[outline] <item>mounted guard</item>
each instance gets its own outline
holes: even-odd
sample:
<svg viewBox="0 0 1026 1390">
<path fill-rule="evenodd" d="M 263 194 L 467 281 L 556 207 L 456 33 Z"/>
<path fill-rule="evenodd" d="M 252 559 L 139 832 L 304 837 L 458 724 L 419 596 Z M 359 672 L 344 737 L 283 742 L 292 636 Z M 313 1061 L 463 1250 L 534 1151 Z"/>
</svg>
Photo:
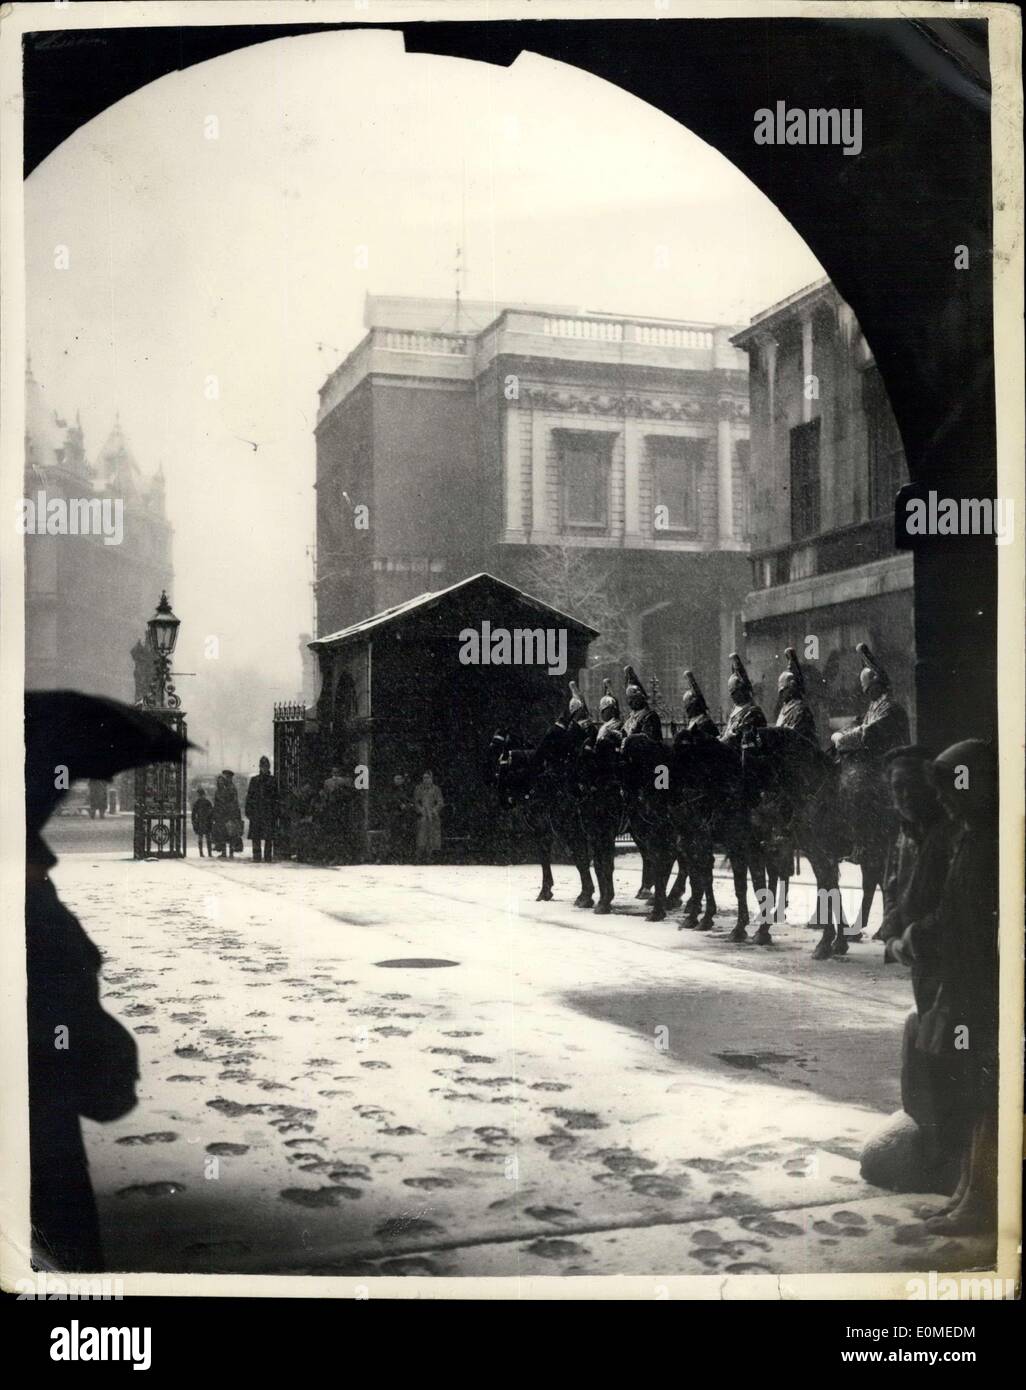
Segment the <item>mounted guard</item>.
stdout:
<svg viewBox="0 0 1026 1390">
<path fill-rule="evenodd" d="M 761 708 L 754 700 L 753 687 L 745 667 L 738 653 L 732 652 L 729 657 L 732 673 L 728 680 L 728 692 L 734 705 L 720 738 L 720 742 L 740 750 L 742 736 L 747 732 L 766 727 L 767 721 Z"/>
<path fill-rule="evenodd" d="M 776 720 L 776 727 L 791 729 L 817 744 L 817 737 L 814 714 L 807 700 L 804 676 L 794 648 L 786 647 L 785 654 L 787 665 L 778 678 L 779 707 Z"/>
<path fill-rule="evenodd" d="M 692 671 L 688 669 L 683 672 L 686 688 L 683 695 L 683 708 L 686 720 L 685 732 L 691 735 L 715 738 L 719 737 L 719 729 L 710 714 L 704 696 Z"/>
<path fill-rule="evenodd" d="M 625 739 L 636 734 L 643 734 L 658 743 L 662 742 L 662 725 L 658 713 L 651 707 L 647 693 L 633 667 L 629 665 L 624 668 L 625 694 L 629 712 L 622 724 L 622 734 Z"/>
<path fill-rule="evenodd" d="M 612 741 L 619 745 L 622 734 L 622 717 L 619 703 L 613 691 L 609 678 L 603 678 L 603 694 L 599 703 L 599 731 L 596 740 Z"/>
<path fill-rule="evenodd" d="M 889 677 L 884 669 L 874 657 L 866 643 L 857 643 L 856 649 L 863 661 L 863 668 L 860 674 L 860 687 L 870 702 L 862 718 L 851 728 L 833 733 L 831 741 L 836 753 L 867 751 L 881 755 L 894 748 L 911 744 L 908 715 L 903 706 L 891 695 Z"/>
</svg>

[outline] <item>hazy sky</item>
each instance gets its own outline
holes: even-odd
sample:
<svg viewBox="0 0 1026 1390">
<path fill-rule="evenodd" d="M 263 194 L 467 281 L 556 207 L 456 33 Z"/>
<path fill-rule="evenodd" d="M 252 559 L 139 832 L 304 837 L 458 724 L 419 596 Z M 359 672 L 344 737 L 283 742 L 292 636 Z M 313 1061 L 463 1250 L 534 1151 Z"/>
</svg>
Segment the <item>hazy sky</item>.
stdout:
<svg viewBox="0 0 1026 1390">
<path fill-rule="evenodd" d="M 80 407 L 89 455 L 99 451 L 118 406 L 124 430 L 145 472 L 164 460 L 174 538 L 174 605 L 183 623 L 177 667 L 198 671 L 206 635 L 221 637 L 221 662 L 280 673 L 281 696 L 292 697 L 299 683 L 298 633 L 310 625 L 315 415 L 318 385 L 361 337 L 364 292 L 448 296 L 454 292 L 455 247 L 463 244 L 466 298 L 567 303 L 584 308 L 738 323 L 824 273 L 811 253 L 769 201 L 719 154 L 645 103 L 577 69 L 525 54 L 509 69 L 436 56 L 405 55 L 398 33 L 312 34 L 264 43 L 163 78 L 114 106 L 77 132 L 31 175 L 26 186 L 29 342 L 36 377 L 62 414 Z M 56 245 L 69 247 L 70 268 L 54 269 Z M 217 377 L 219 397 L 208 399 L 208 377 Z"/>
</svg>

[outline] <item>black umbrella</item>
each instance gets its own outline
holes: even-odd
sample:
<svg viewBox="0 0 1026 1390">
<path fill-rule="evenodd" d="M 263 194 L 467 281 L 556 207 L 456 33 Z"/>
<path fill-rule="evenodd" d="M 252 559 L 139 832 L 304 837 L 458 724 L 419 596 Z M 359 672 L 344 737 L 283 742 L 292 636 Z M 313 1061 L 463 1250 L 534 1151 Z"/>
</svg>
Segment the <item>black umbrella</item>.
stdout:
<svg viewBox="0 0 1026 1390">
<path fill-rule="evenodd" d="M 25 693 L 26 789 L 26 819 L 29 859 L 38 859 L 38 833 L 68 789 L 54 784 L 92 778 L 108 780 L 120 771 L 153 763 L 177 760 L 191 744 L 151 712 L 102 697 L 66 690 Z M 44 862 L 53 863 L 52 856 L 43 851 Z M 59 770 L 67 768 L 67 777 L 59 776 Z"/>
</svg>

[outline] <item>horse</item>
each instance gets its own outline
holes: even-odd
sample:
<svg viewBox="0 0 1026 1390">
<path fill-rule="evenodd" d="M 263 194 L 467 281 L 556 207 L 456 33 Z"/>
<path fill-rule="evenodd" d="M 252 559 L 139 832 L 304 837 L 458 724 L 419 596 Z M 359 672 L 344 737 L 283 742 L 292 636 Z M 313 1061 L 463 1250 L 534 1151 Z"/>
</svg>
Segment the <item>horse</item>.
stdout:
<svg viewBox="0 0 1026 1390">
<path fill-rule="evenodd" d="M 591 861 L 594 865 L 599 897 L 593 912 L 602 915 L 610 913 L 614 892 L 615 842 L 624 824 L 625 814 L 618 740 L 610 737 L 597 738 L 593 727 L 581 743 L 571 770 L 579 797 L 580 816 L 584 827 Z"/>
<path fill-rule="evenodd" d="M 680 925 L 709 931 L 716 908 L 712 892 L 715 845 L 722 845 L 731 865 L 737 904 L 737 919 L 729 939 L 739 942 L 748 941 L 747 928 L 750 923 L 747 898 L 747 882 L 750 874 L 760 908 L 755 943 L 772 944 L 769 919 L 762 907 L 766 886 L 766 866 L 761 841 L 752 821 L 750 796 L 744 781 L 741 757 L 735 749 L 715 739 L 681 730 L 674 740 L 670 761 L 673 790 L 672 815 L 681 852 L 692 873 L 692 894 Z M 700 922 L 697 915 L 702 896 L 708 905 Z"/>
<path fill-rule="evenodd" d="M 742 767 L 750 795 L 758 801 L 758 814 L 784 838 L 791 838 L 812 865 L 817 887 L 817 917 L 823 933 L 812 955 L 819 960 L 848 952 L 839 886 L 839 861 L 846 857 L 861 864 L 863 892 L 858 921 L 866 922 L 877 884 L 881 882 L 886 855 L 896 827 L 881 759 L 871 753 L 855 752 L 833 758 L 791 729 L 773 727 L 750 731 L 742 741 Z"/>
<path fill-rule="evenodd" d="M 623 791 L 630 831 L 639 849 L 651 880 L 652 894 L 650 911 L 645 915 L 647 921 L 660 921 L 666 918 L 666 888 L 677 852 L 677 832 L 671 814 L 670 758 L 665 745 L 644 734 L 632 734 L 623 740 L 619 753 Z"/>
<path fill-rule="evenodd" d="M 514 748 L 509 734 L 497 732 L 490 741 L 490 777 L 504 806 L 521 812 L 531 834 L 541 869 L 542 881 L 536 901 L 553 900 L 552 852 L 554 840 L 566 848 L 580 875 L 581 890 L 574 902 L 575 907 L 584 908 L 593 906 L 595 887 L 591 872 L 588 837 L 575 789 L 567 773 L 567 762 L 577 749 L 550 730 L 537 749 Z M 572 737 L 567 729 L 557 726 L 568 740 Z M 563 756 L 554 756 L 561 743 Z"/>
</svg>

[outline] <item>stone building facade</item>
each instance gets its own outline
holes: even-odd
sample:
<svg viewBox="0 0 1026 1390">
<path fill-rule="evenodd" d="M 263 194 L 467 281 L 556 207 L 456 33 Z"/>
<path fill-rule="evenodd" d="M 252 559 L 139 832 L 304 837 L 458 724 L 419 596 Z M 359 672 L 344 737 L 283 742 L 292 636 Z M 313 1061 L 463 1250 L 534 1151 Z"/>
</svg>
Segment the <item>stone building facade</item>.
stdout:
<svg viewBox="0 0 1026 1390">
<path fill-rule="evenodd" d="M 119 544 L 105 544 L 102 534 L 25 534 L 26 589 L 25 677 L 27 689 L 69 688 L 132 702 L 136 693 L 132 648 L 144 635 L 162 589 L 172 590 L 171 529 L 166 517 L 163 471 L 145 477 L 130 448 L 118 421 L 91 462 L 78 418 L 70 425 L 51 407 L 30 368 L 26 379 L 26 441 L 24 498 L 120 500 L 123 504 L 123 535 Z"/>
<path fill-rule="evenodd" d="M 749 497 L 747 356 L 731 344 L 729 326 L 580 313 L 563 306 L 513 306 L 368 296 L 365 314 L 366 336 L 321 388 L 317 432 L 317 587 L 319 632 L 332 631 L 480 571 L 488 571 L 601 629 L 583 685 L 593 696 L 626 659 L 660 683 L 668 715 L 677 709 L 681 670 L 689 664 L 699 671 L 711 702 L 718 703 L 747 580 Z"/>
<path fill-rule="evenodd" d="M 828 280 L 822 280 L 761 313 L 731 341 L 750 355 L 751 462 L 754 485 L 751 537 L 752 585 L 742 604 L 747 665 L 769 715 L 786 646 L 793 645 L 808 667 L 811 696 L 817 704 L 821 737 L 861 711 L 856 643 L 866 641 L 888 670 L 896 692 L 914 719 L 913 565 L 911 555 L 894 546 L 894 496 L 908 478 L 901 440 L 879 371 L 853 313 Z"/>
</svg>

